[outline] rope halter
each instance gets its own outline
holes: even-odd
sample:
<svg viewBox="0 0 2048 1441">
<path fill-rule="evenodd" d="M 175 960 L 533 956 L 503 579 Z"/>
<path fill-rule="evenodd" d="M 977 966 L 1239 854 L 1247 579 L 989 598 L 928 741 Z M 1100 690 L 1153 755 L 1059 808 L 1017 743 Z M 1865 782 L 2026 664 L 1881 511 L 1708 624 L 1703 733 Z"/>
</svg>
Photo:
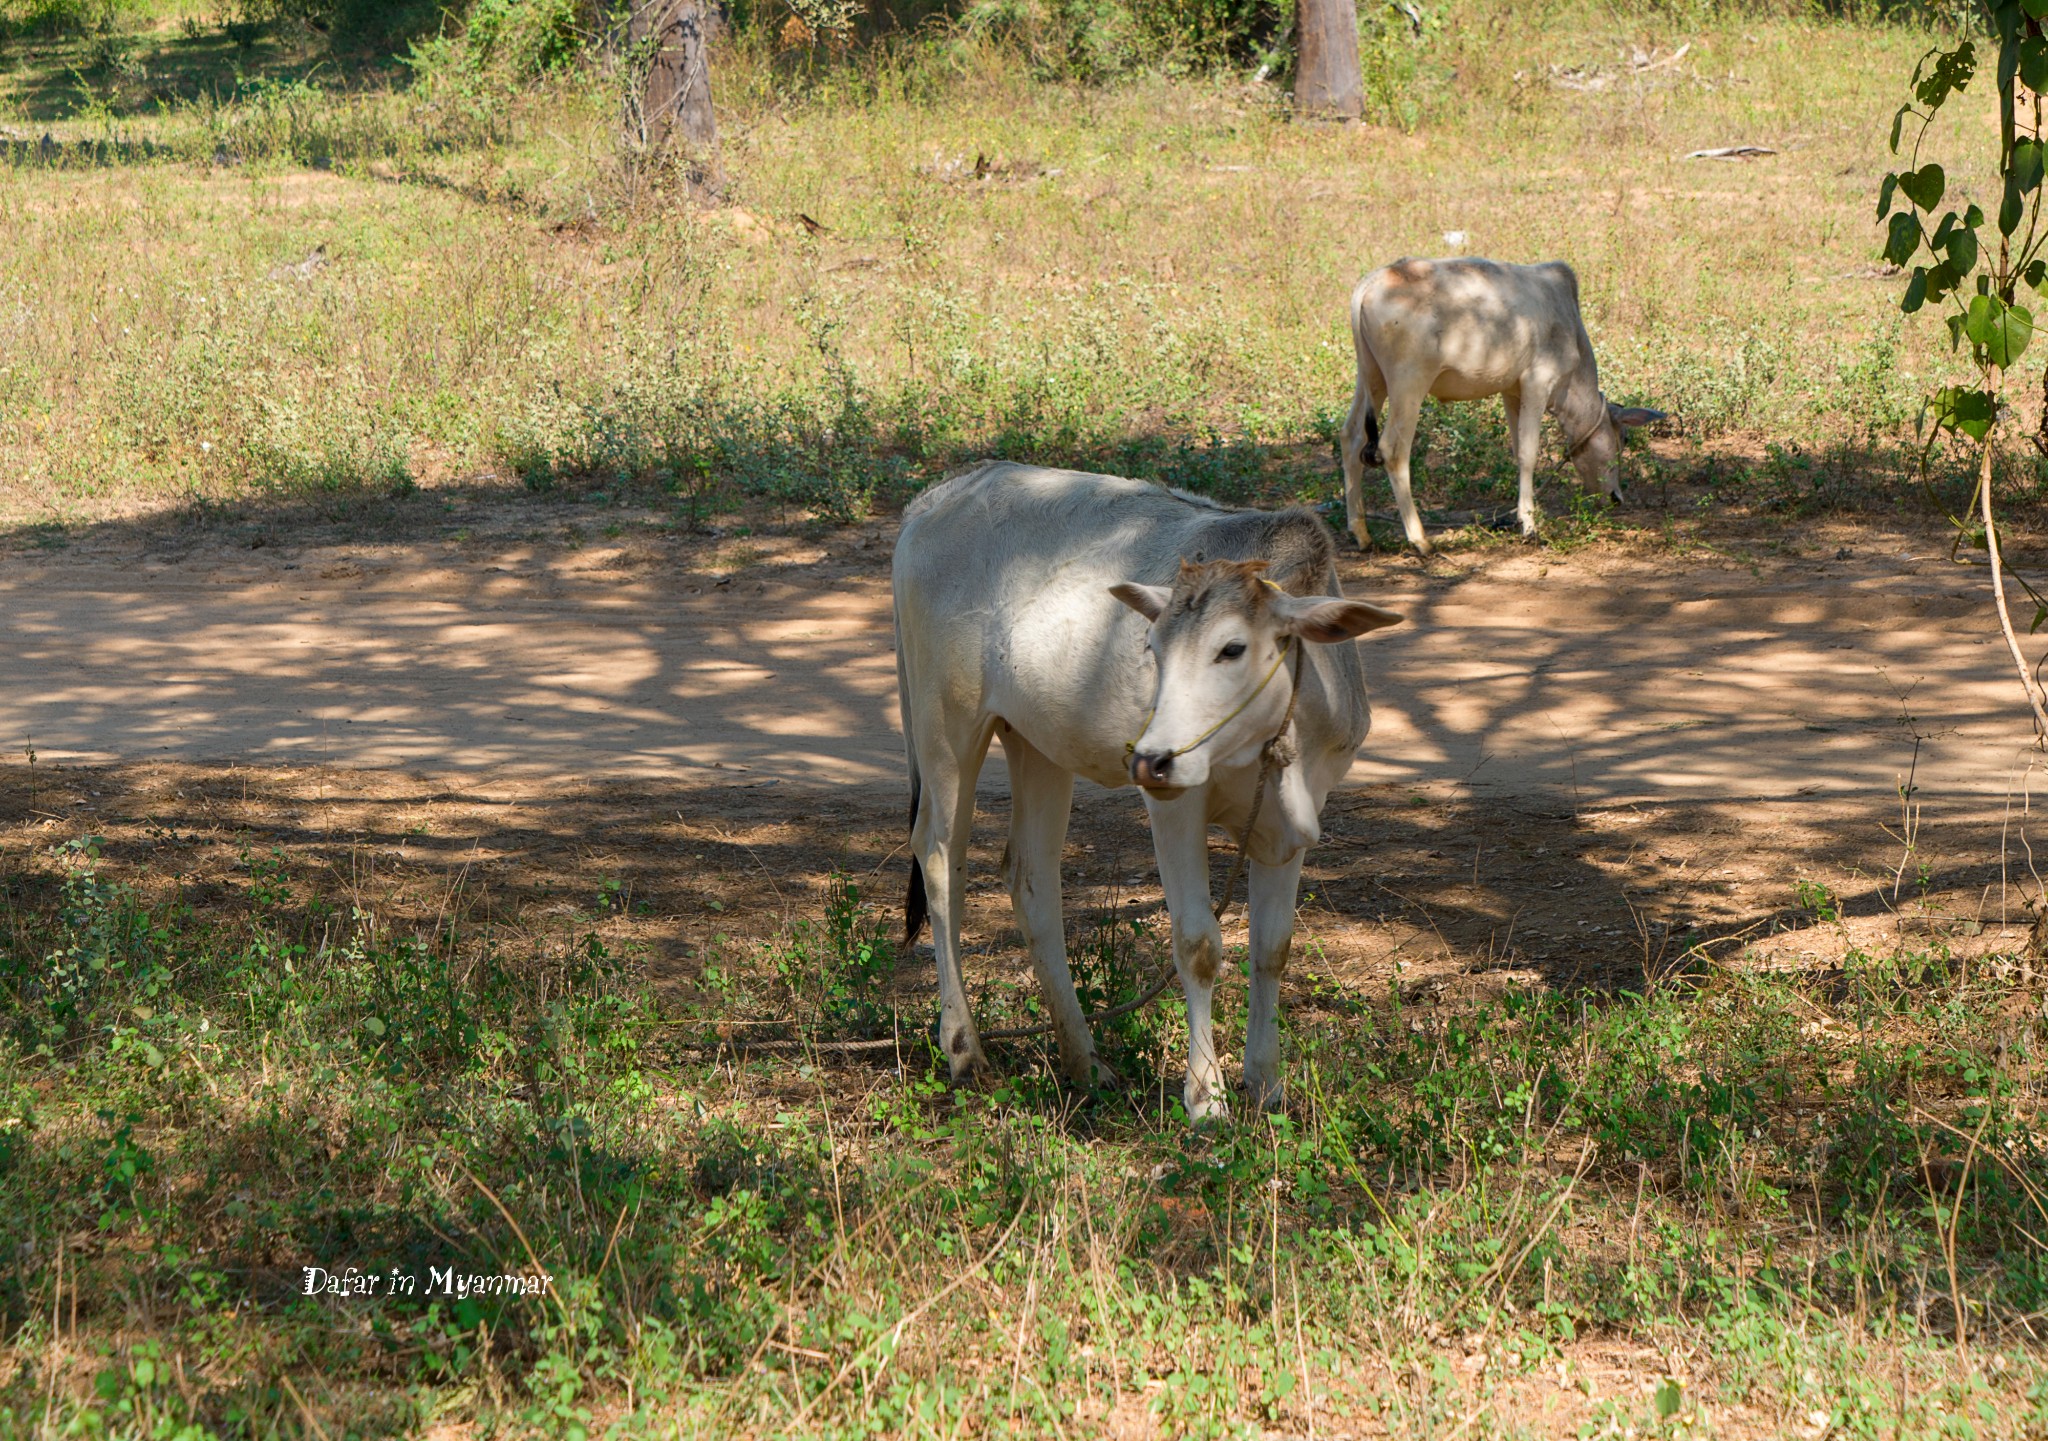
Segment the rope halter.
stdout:
<svg viewBox="0 0 2048 1441">
<path fill-rule="evenodd" d="M 1568 442 L 1567 463 L 1574 463 L 1585 449 L 1609 422 L 1609 417 L 1604 401 L 1598 422 L 1575 442 Z"/>
</svg>

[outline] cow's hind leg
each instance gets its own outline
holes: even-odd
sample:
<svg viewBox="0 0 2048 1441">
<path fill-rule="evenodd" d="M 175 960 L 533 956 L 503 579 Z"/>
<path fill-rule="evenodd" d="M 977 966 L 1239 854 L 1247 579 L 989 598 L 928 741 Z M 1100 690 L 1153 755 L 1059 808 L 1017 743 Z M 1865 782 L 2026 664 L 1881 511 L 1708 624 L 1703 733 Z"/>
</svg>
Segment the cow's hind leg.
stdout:
<svg viewBox="0 0 2048 1441">
<path fill-rule="evenodd" d="M 961 722 L 941 715 L 937 726 L 919 728 L 917 739 L 921 792 L 911 838 L 912 849 L 922 867 L 930 915 L 940 996 L 939 1043 L 956 1082 L 988 1068 L 974 1022 L 961 964 L 959 930 L 964 902 L 964 867 L 972 824 L 975 783 L 992 734 L 990 723 L 971 719 Z"/>
<path fill-rule="evenodd" d="M 1518 472 L 1517 518 L 1524 536 L 1533 536 L 1538 528 L 1534 488 L 1534 474 L 1540 451 L 1540 435 L 1545 406 L 1540 400 L 1532 403 L 1528 394 L 1503 393 L 1503 404 Z"/>
<path fill-rule="evenodd" d="M 1252 1104 L 1271 1111 L 1284 1107 L 1285 1095 L 1278 1035 L 1279 984 L 1288 963 L 1303 854 L 1298 852 L 1291 860 L 1274 867 L 1250 861 L 1248 893 L 1250 940 L 1249 1008 L 1244 1059 L 1244 1085 Z"/>
<path fill-rule="evenodd" d="M 1358 366 L 1353 402 L 1340 437 L 1347 526 L 1362 549 L 1370 549 L 1371 543 L 1365 521 L 1363 475 L 1367 467 L 1380 464 L 1380 434 L 1376 410 L 1386 399 L 1385 381 L 1370 351 L 1361 343 L 1357 346 Z"/>
<path fill-rule="evenodd" d="M 1001 732 L 1012 790 L 1012 816 L 1005 867 L 1014 913 L 1030 954 L 1052 1020 L 1065 1077 L 1078 1086 L 1110 1077 L 1095 1059 L 1091 1033 L 1075 991 L 1065 950 L 1061 878 L 1061 859 L 1071 808 L 1074 777 L 1011 729 Z"/>
<path fill-rule="evenodd" d="M 1420 553 L 1429 554 L 1432 548 L 1426 537 L 1412 492 L 1410 468 L 1422 401 L 1426 397 L 1429 380 L 1418 385 L 1406 377 L 1390 391 L 1382 418 L 1381 454 L 1385 457 L 1390 482 L 1407 539 Z"/>
<path fill-rule="evenodd" d="M 1191 1121 L 1227 1115 L 1228 1105 L 1213 1037 L 1212 1006 L 1214 984 L 1223 960 L 1221 932 L 1212 911 L 1208 874 L 1207 823 L 1202 792 L 1194 791 L 1169 801 L 1146 795 L 1162 883 L 1172 925 L 1174 958 L 1186 999 L 1188 1026 L 1188 1067 L 1183 1101 Z"/>
</svg>

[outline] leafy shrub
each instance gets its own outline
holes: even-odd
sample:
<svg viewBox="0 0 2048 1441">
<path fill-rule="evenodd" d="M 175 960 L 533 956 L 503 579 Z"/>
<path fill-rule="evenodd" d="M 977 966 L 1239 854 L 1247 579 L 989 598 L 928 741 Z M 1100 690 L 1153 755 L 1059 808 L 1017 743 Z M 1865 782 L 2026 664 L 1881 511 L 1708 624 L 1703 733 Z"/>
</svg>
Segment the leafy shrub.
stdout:
<svg viewBox="0 0 2048 1441">
<path fill-rule="evenodd" d="M 1783 366 L 1784 356 L 1775 342 L 1751 330 L 1732 334 L 1726 326 L 1716 326 L 1704 337 L 1668 343 L 1660 403 L 1671 412 L 1680 431 L 1696 439 L 1711 439 L 1761 419 Z"/>
<path fill-rule="evenodd" d="M 0 0 L 0 39 L 14 33 L 51 37 L 89 34 L 112 26 L 114 15 L 113 0 Z"/>
<path fill-rule="evenodd" d="M 446 22 L 436 33 L 411 32 L 406 64 L 423 77 L 454 81 L 465 88 L 487 79 L 511 85 L 568 69 L 597 41 L 614 32 L 608 10 L 574 0 L 477 0 L 462 12 L 446 11 Z"/>
<path fill-rule="evenodd" d="M 591 32 L 584 24 L 578 0 L 480 0 L 469 9 L 463 33 L 464 44 L 480 64 L 497 66 L 516 75 L 536 75 L 563 68 L 577 58 Z"/>
<path fill-rule="evenodd" d="M 1252 62 L 1280 36 L 1284 22 L 1280 8 L 1270 0 L 978 0 L 965 9 L 959 22 L 965 35 L 1020 45 L 1043 73 L 1090 81 L 1145 69 L 1192 70 Z"/>
<path fill-rule="evenodd" d="M 878 1037 L 889 1034 L 896 1021 L 896 1012 L 882 997 L 882 990 L 893 977 L 899 963 L 887 922 L 863 901 L 858 884 L 850 877 L 834 874 L 828 885 L 823 925 L 801 920 L 793 928 L 789 944 L 777 954 L 775 966 L 790 994 L 814 1016 L 819 1033 L 830 1036 Z"/>
<path fill-rule="evenodd" d="M 329 34 L 336 45 L 347 48 L 385 47 L 433 32 L 449 11 L 458 11 L 463 7 L 438 4 L 430 0 L 242 0 L 245 11 L 255 11 L 251 17 L 293 22 Z"/>
<path fill-rule="evenodd" d="M 24 1048 L 48 1055 L 111 1028 L 113 1011 L 136 996 L 153 996 L 161 983 L 160 951 L 164 938 L 130 892 L 103 879 L 98 873 L 99 839 L 87 836 L 58 847 L 54 854 L 67 866 L 54 934 L 0 952 L 0 983 L 16 1002 L 12 1028 Z"/>
</svg>

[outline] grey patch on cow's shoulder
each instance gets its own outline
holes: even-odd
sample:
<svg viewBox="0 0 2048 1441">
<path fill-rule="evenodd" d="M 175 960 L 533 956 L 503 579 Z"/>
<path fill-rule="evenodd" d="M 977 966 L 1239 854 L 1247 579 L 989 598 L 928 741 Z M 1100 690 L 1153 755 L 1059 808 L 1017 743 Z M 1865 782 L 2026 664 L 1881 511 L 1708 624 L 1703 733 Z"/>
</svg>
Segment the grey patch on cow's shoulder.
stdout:
<svg viewBox="0 0 2048 1441">
<path fill-rule="evenodd" d="M 1211 498 L 1186 491 L 1176 487 L 1161 485 L 1167 494 L 1187 504 L 1203 509 L 1227 513 L 1233 509 Z"/>
<path fill-rule="evenodd" d="M 934 507 L 941 494 L 958 482 L 970 482 L 993 468 L 1009 464 L 1003 461 L 990 459 L 981 461 L 946 476 L 939 482 L 915 496 L 903 511 L 902 520 L 907 521 Z"/>
</svg>

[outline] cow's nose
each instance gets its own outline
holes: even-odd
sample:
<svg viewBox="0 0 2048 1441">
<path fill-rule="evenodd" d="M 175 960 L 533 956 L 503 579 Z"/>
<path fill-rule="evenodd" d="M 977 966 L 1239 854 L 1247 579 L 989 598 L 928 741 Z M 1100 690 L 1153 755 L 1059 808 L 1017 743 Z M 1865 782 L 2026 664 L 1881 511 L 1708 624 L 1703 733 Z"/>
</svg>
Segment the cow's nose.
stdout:
<svg viewBox="0 0 2048 1441">
<path fill-rule="evenodd" d="M 1159 753 L 1139 753 L 1134 756 L 1132 766 L 1133 777 L 1137 784 L 1148 787 L 1167 785 L 1173 764 L 1172 752 Z"/>
</svg>

